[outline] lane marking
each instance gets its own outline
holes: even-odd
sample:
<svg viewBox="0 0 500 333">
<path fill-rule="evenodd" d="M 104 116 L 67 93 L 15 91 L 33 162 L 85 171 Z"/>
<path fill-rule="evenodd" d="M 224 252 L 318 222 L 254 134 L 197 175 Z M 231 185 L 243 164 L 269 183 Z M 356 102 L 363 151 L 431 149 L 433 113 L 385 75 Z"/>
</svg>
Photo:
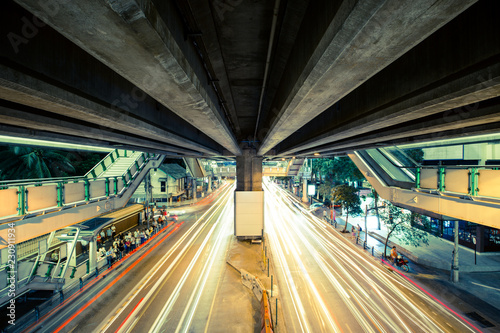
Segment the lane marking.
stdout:
<svg viewBox="0 0 500 333">
<path fill-rule="evenodd" d="M 473 282 L 470 283 L 483 287 L 491 289 L 498 291 L 500 291 L 500 289 L 496 288 L 481 284 Z"/>
<path fill-rule="evenodd" d="M 141 302 L 142 302 L 144 298 L 141 298 L 139 301 L 128 315 L 115 332 L 118 332 L 129 318 L 132 314 L 137 308 Z"/>
</svg>

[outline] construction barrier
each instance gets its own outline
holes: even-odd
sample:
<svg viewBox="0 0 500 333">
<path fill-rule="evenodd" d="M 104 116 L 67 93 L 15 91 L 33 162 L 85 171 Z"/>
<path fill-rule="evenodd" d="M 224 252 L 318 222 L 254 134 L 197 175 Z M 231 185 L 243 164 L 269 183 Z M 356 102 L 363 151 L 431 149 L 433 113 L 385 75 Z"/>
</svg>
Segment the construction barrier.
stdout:
<svg viewBox="0 0 500 333">
<path fill-rule="evenodd" d="M 262 294 L 261 307 L 261 316 L 262 320 L 261 329 L 261 333 L 271 333 L 273 332 L 273 328 L 271 314 L 269 302 L 267 292 L 266 290 L 263 290 Z"/>
</svg>

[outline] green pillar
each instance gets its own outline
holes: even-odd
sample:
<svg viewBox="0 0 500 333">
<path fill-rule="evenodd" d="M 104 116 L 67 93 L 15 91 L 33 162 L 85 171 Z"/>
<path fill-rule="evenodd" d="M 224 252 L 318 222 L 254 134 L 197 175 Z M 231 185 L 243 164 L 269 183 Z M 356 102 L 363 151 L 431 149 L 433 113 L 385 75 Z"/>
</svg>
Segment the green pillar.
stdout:
<svg viewBox="0 0 500 333">
<path fill-rule="evenodd" d="M 443 191 L 445 191 L 445 173 L 445 168 L 443 167 L 439 167 L 438 172 L 438 190 L 442 192 Z"/>
</svg>

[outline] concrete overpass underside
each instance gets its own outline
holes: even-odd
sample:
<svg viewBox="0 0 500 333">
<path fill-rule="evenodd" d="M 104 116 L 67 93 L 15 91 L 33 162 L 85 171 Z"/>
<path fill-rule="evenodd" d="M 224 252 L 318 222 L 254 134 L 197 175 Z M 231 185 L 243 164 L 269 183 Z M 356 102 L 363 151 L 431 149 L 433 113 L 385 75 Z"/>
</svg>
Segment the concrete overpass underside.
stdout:
<svg viewBox="0 0 500 333">
<path fill-rule="evenodd" d="M 135 150 L 184 157 L 256 157 L 266 159 L 289 157 L 333 156 L 371 148 L 498 132 L 500 127 L 500 21 L 497 17 L 500 3 L 494 0 L 425 0 L 419 1 L 383 0 L 348 1 L 268 0 L 246 1 L 158 0 L 72 1 L 5 0 L 1 11 L 2 43 L 0 59 L 0 134 L 104 147 Z"/>
</svg>

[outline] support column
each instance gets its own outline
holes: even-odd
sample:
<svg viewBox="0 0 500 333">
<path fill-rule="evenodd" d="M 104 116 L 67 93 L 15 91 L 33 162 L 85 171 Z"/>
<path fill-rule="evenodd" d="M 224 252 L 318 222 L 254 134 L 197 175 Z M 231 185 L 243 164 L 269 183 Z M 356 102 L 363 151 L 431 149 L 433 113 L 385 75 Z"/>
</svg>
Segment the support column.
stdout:
<svg viewBox="0 0 500 333">
<path fill-rule="evenodd" d="M 307 194 L 307 179 L 304 178 L 303 181 L 303 185 L 302 198 L 302 202 L 308 202 L 309 200 Z"/>
<path fill-rule="evenodd" d="M 89 253 L 90 271 L 91 272 L 93 272 L 97 266 L 97 244 L 95 238 L 92 238 L 89 242 L 88 247 L 89 245 L 89 250 L 88 248 Z"/>
<path fill-rule="evenodd" d="M 243 151 L 243 155 L 236 157 L 236 164 L 237 182 L 236 191 L 262 191 L 262 157 L 254 155 L 256 154 L 255 149 L 247 149 Z"/>
<path fill-rule="evenodd" d="M 212 177 L 210 176 L 208 176 L 208 186 L 207 193 L 211 193 L 212 191 Z"/>
<path fill-rule="evenodd" d="M 71 252 L 71 255 L 67 260 L 69 266 L 76 267 L 76 244 L 77 240 L 70 240 L 72 241 L 67 241 L 66 246 L 67 244 L 67 254 L 69 255 Z M 72 249 L 75 248 L 75 249 L 73 252 Z"/>
<path fill-rule="evenodd" d="M 193 199 L 193 203 L 197 201 L 197 183 L 196 178 L 192 178 L 192 187 L 193 191 L 192 195 Z"/>
<path fill-rule="evenodd" d="M 256 149 L 246 149 L 241 156 L 236 156 L 236 165 L 237 181 L 235 195 L 235 217 L 234 232 L 237 237 L 242 238 L 262 238 L 264 226 L 264 193 L 262 190 L 262 156 L 256 156 Z"/>
<path fill-rule="evenodd" d="M 459 280 L 459 261 L 458 254 L 459 248 L 458 243 L 459 235 L 459 221 L 454 221 L 454 243 L 453 258 L 452 273 L 451 271 L 452 278 L 452 282 L 457 283 Z"/>
</svg>

